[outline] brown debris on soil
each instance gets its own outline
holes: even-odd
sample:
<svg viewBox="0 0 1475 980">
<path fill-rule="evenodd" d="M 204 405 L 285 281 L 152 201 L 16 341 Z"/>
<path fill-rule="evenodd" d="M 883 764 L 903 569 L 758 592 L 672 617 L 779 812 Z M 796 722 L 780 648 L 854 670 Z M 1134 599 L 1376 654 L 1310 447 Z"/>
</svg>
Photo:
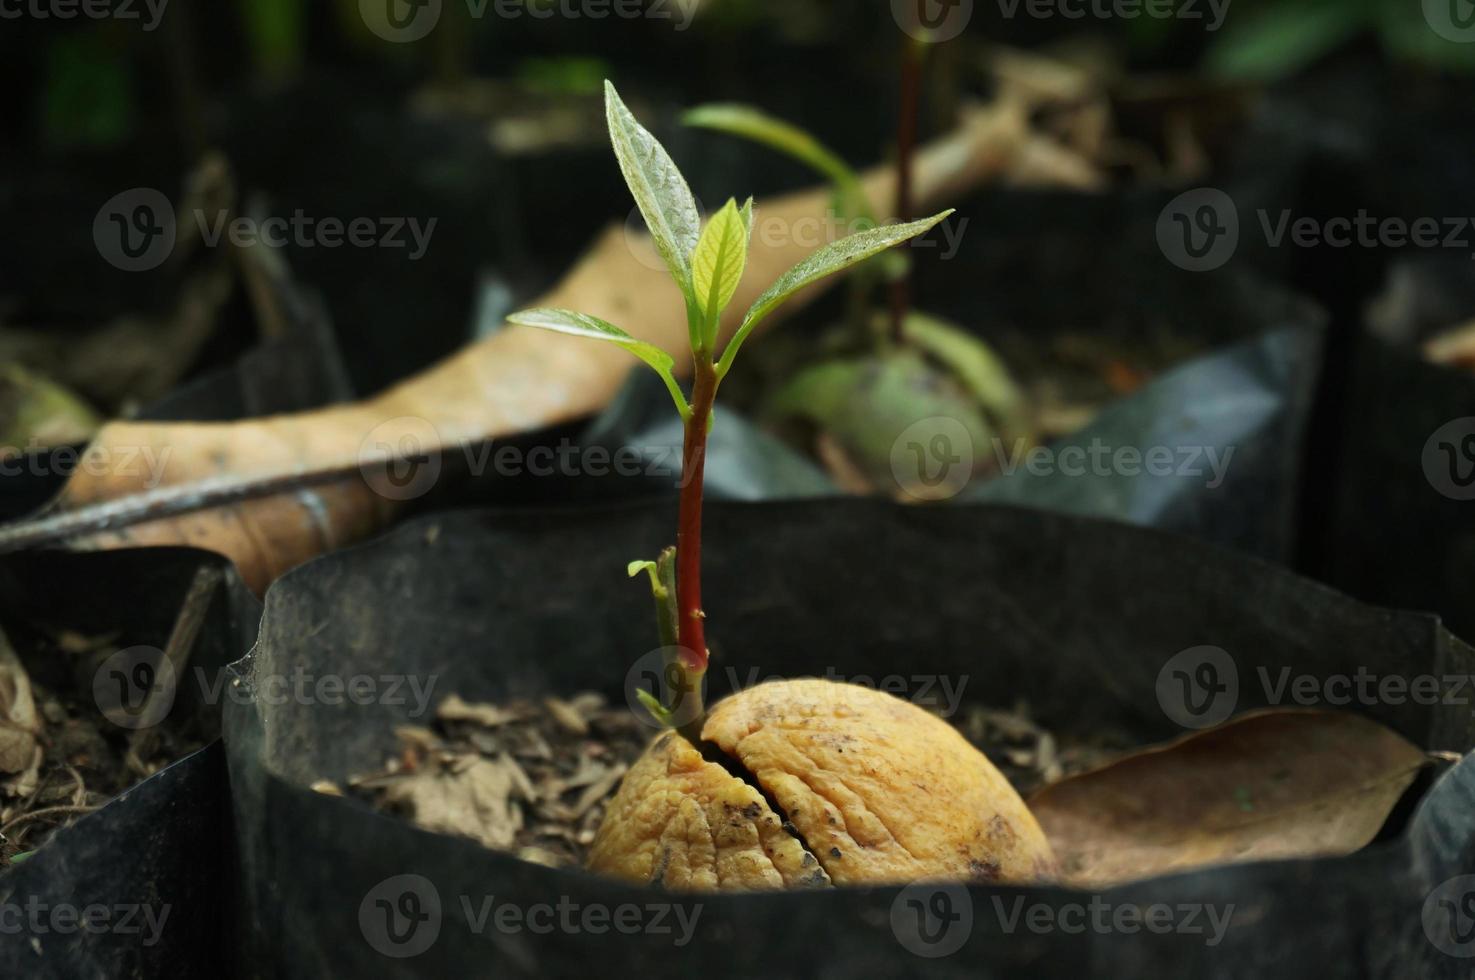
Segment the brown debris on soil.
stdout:
<svg viewBox="0 0 1475 980">
<path fill-rule="evenodd" d="M 322 781 L 313 788 L 326 794 L 355 794 L 384 811 L 403 815 L 426 829 L 463 836 L 541 864 L 558 867 L 581 867 L 622 777 L 660 731 L 622 705 L 610 705 L 600 694 L 584 693 L 565 699 L 473 705 L 452 694 L 441 703 L 431 726 L 399 728 L 400 750 L 381 770 L 351 779 L 346 788 Z M 1096 735 L 1086 743 L 1053 734 L 1032 721 L 1025 705 L 1008 710 L 971 707 L 952 722 L 996 765 L 1022 795 L 1063 776 L 1098 765 L 1130 742 Z"/>
<path fill-rule="evenodd" d="M 207 743 L 212 735 L 192 721 L 181 725 L 168 721 L 152 728 L 129 731 L 114 724 L 98 710 L 90 684 L 94 667 L 119 646 L 114 635 L 85 637 L 66 630 L 44 630 L 16 634 L 19 652 L 0 634 L 0 869 L 42 844 L 53 831 L 94 810 L 143 779 Z"/>
<path fill-rule="evenodd" d="M 493 848 L 513 851 L 525 859 L 551 866 L 580 865 L 603 817 L 605 805 L 632 761 L 637 759 L 656 730 L 638 719 L 626 706 L 611 707 L 601 695 L 584 693 L 564 700 L 516 701 L 497 705 L 468 703 L 453 694 L 440 704 L 432 728 L 405 727 L 399 730 L 401 750 L 380 772 L 351 780 L 348 788 L 386 811 L 403 814 L 427 829 L 469 837 Z M 337 791 L 330 784 L 317 787 L 321 791 Z"/>
</svg>

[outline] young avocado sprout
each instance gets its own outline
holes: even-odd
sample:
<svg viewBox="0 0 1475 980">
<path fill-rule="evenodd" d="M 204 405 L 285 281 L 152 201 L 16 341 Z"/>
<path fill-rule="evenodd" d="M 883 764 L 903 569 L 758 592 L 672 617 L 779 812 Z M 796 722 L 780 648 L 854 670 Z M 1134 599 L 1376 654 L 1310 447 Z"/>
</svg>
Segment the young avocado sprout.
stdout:
<svg viewBox="0 0 1475 980">
<path fill-rule="evenodd" d="M 740 206 L 732 198 L 703 225 L 688 184 L 665 149 L 633 116 L 610 83 L 606 81 L 606 108 L 611 141 L 626 181 L 650 231 L 653 243 L 685 301 L 694 372 L 689 403 L 675 377 L 672 355 L 597 317 L 565 309 L 530 309 L 510 315 L 510 322 L 613 343 L 632 353 L 661 376 L 685 425 L 676 545 L 657 560 L 631 562 L 628 574 L 649 573 L 663 645 L 676 651 L 667 665 L 667 704 L 642 691 L 642 701 L 659 721 L 682 731 L 696 745 L 702 722 L 701 685 L 708 663 L 701 592 L 701 532 L 704 459 L 716 392 L 745 341 L 771 313 L 807 286 L 926 232 L 953 212 L 949 211 L 907 224 L 876 227 L 825 245 L 771 284 L 744 314 L 733 336 L 718 354 L 720 319 L 736 293 L 746 267 L 753 220 L 753 199 Z"/>
</svg>

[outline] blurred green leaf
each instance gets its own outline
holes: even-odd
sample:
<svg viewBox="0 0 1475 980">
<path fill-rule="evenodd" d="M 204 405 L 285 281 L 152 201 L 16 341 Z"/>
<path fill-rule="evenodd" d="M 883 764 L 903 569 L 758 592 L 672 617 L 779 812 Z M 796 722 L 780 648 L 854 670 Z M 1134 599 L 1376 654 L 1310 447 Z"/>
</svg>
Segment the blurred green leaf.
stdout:
<svg viewBox="0 0 1475 980">
<path fill-rule="evenodd" d="M 1381 5 L 1378 11 L 1378 32 L 1380 41 L 1391 60 L 1410 62 L 1430 67 L 1459 72 L 1475 71 L 1475 43 L 1464 43 L 1446 38 L 1431 28 L 1424 17 L 1421 4 L 1388 2 Z M 1446 3 L 1469 5 L 1468 0 L 1439 0 Z"/>
<path fill-rule="evenodd" d="M 682 116 L 684 124 L 717 131 L 752 140 L 791 157 L 815 170 L 836 185 L 841 198 L 841 206 L 847 217 L 868 217 L 875 223 L 861 189 L 858 175 L 843 159 L 803 129 L 751 106 L 733 103 L 700 105 Z"/>
<path fill-rule="evenodd" d="M 1024 396 L 1007 367 L 988 344 L 960 328 L 924 314 L 913 312 L 904 320 L 903 331 L 905 338 L 950 371 L 1009 436 L 1021 433 L 1024 428 Z"/>
<path fill-rule="evenodd" d="M 929 364 L 915 351 L 897 349 L 885 355 L 821 363 L 801 371 L 775 392 L 763 409 L 769 417 L 805 419 L 830 435 L 872 486 L 878 488 L 893 484 L 892 455 L 898 440 L 916 422 L 944 417 L 963 425 L 978 452 L 992 444 L 993 430 L 967 392 Z"/>
<path fill-rule="evenodd" d="M 1292 75 L 1328 54 L 1361 32 L 1373 26 L 1374 14 L 1369 0 L 1307 0 L 1300 2 L 1263 6 L 1247 11 L 1236 10 L 1206 56 L 1205 67 L 1209 73 L 1220 77 L 1246 80 L 1273 81 Z"/>
<path fill-rule="evenodd" d="M 609 74 L 608 64 L 597 57 L 565 57 L 529 58 L 520 63 L 517 70 L 518 80 L 529 90 L 547 94 L 570 95 L 597 95 L 602 89 L 604 80 Z"/>
<path fill-rule="evenodd" d="M 303 25 L 304 7 L 298 0 L 239 0 L 239 8 L 257 70 L 264 78 L 275 83 L 286 81 L 298 73 L 302 64 L 304 41 Z"/>
<path fill-rule="evenodd" d="M 93 30 L 56 37 L 46 50 L 42 115 L 45 138 L 48 144 L 59 147 L 111 145 L 123 141 L 133 129 L 136 113 L 133 72 L 127 48 L 109 43 L 104 31 Z"/>
</svg>

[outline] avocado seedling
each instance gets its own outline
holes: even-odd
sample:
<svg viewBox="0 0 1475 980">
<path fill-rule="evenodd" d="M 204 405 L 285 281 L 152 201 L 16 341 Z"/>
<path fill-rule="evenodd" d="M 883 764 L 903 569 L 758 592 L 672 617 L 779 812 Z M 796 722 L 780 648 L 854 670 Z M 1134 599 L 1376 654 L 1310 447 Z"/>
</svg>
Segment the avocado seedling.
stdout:
<svg viewBox="0 0 1475 980">
<path fill-rule="evenodd" d="M 676 380 L 672 355 L 596 317 L 569 310 L 535 309 L 513 314 L 510 322 L 616 343 L 660 374 L 684 423 L 683 474 L 675 545 L 655 560 L 631 562 L 629 573 L 649 575 L 662 642 L 671 650 L 665 699 L 646 694 L 644 705 L 666 728 L 626 776 L 605 817 L 589 854 L 591 870 L 679 889 L 795 887 L 935 878 L 1021 881 L 1049 876 L 1054 863 L 1044 834 L 1008 781 L 950 725 L 912 704 L 865 688 L 818 679 L 771 682 L 730 696 L 708 714 L 700 696 L 709 658 L 701 589 L 701 550 L 703 466 L 716 393 L 743 344 L 768 315 L 804 287 L 931 229 L 951 211 L 906 224 L 875 227 L 824 246 L 767 287 L 743 316 L 719 355 L 721 318 L 743 278 L 754 215 L 751 199 L 740 207 L 733 198 L 703 224 L 685 179 L 660 143 L 639 124 L 609 84 L 606 91 L 609 132 L 622 171 L 661 255 L 686 304 L 693 369 L 690 399 Z"/>
</svg>

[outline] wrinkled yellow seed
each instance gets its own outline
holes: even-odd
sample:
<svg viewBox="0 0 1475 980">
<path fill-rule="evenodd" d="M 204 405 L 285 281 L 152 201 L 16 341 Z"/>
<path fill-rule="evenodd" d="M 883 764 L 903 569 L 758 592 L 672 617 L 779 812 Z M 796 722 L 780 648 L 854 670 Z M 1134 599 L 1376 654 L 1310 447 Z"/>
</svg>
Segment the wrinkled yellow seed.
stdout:
<svg viewBox="0 0 1475 980">
<path fill-rule="evenodd" d="M 1056 864 L 1043 832 L 1020 797 L 997 769 L 949 724 L 913 704 L 872 689 L 820 680 L 770 682 L 735 694 L 715 706 L 701 734 L 755 780 L 758 788 L 702 756 L 687 740 L 674 733 L 661 734 L 625 778 L 597 834 L 588 864 L 591 870 L 677 889 L 770 888 L 935 879 L 1020 882 L 1052 878 Z M 784 814 L 777 813 L 763 794 L 773 799 Z"/>
</svg>

